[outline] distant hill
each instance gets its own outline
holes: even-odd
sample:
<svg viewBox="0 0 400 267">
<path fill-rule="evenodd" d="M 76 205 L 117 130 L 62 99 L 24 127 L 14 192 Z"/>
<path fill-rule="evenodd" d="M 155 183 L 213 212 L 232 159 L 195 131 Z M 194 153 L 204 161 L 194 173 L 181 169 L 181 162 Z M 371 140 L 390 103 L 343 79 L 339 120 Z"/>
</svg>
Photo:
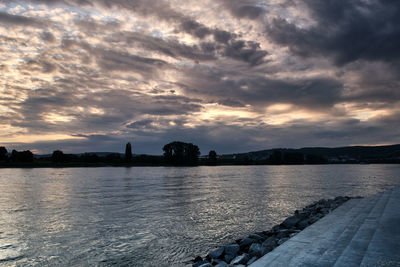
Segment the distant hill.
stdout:
<svg viewBox="0 0 400 267">
<path fill-rule="evenodd" d="M 83 153 L 75 153 L 77 154 L 70 153 L 74 155 L 80 156 L 84 154 L 94 154 L 100 157 L 104 157 L 110 154 L 119 154 L 121 157 L 125 155 L 123 153 L 113 152 L 87 152 Z M 34 157 L 37 158 L 48 158 L 52 156 L 52 154 L 34 154 Z"/>
<path fill-rule="evenodd" d="M 400 144 L 395 145 L 377 146 L 351 146 L 331 148 L 325 147 L 306 147 L 298 149 L 284 148 L 279 148 L 256 151 L 246 153 L 224 154 L 218 156 L 217 165 L 243 165 L 266 164 L 278 165 L 287 164 L 319 164 L 352 163 L 400 163 Z M 125 164 L 124 160 L 124 154 L 112 152 L 88 152 L 76 154 L 65 154 L 70 156 L 64 162 L 77 162 L 81 164 L 82 162 L 99 163 Z M 159 166 L 163 164 L 163 156 L 141 155 L 133 155 L 137 165 L 155 166 Z M 50 153 L 45 155 L 34 155 L 34 158 L 43 162 L 52 157 Z M 209 165 L 208 156 L 201 156 L 199 165 Z M 118 158 L 110 157 L 106 157 L 111 154 L 119 154 Z M 85 155 L 95 155 L 99 158 L 90 157 L 85 159 Z"/>
<path fill-rule="evenodd" d="M 261 161 L 268 160 L 275 151 L 280 151 L 282 154 L 287 153 L 300 153 L 305 156 L 309 155 L 323 157 L 330 163 L 353 162 L 361 162 L 372 163 L 386 161 L 400 161 L 400 144 L 395 145 L 375 146 L 351 146 L 331 148 L 323 147 L 308 147 L 297 149 L 279 148 L 250 152 L 246 153 L 230 154 L 221 155 L 219 158 L 229 160 L 244 160 Z"/>
</svg>

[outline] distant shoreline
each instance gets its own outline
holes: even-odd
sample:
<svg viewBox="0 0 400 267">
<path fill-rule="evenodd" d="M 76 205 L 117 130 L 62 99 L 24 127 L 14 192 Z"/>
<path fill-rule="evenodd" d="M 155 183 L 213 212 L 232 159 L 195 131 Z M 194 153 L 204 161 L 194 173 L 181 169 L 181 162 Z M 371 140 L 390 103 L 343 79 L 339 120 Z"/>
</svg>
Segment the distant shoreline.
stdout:
<svg viewBox="0 0 400 267">
<path fill-rule="evenodd" d="M 213 149 L 206 155 L 201 156 L 199 148 L 195 144 L 176 141 L 163 146 L 164 155 L 132 154 L 130 143 L 126 144 L 126 150 L 125 154 L 113 152 L 89 152 L 77 154 L 66 154 L 59 150 L 55 150 L 52 154 L 40 155 L 35 155 L 30 151 L 17 151 L 13 149 L 11 153 L 7 153 L 6 147 L 0 147 L 0 168 L 52 168 L 87 167 L 150 167 L 173 166 L 234 166 L 275 165 L 316 165 L 339 164 L 400 164 L 400 144 L 385 146 L 356 146 L 332 148 L 316 147 L 308 147 L 297 149 L 284 148 L 263 150 L 245 153 L 227 154 L 222 154 L 218 155 Z"/>
<path fill-rule="evenodd" d="M 82 164 L 78 163 L 76 164 L 72 163 L 64 164 L 58 164 L 36 163 L 5 163 L 0 164 L 0 169 L 4 169 L 11 168 L 9 169 L 22 168 L 102 168 L 106 167 L 117 168 L 124 167 L 122 168 L 141 167 L 197 167 L 206 166 L 210 167 L 231 166 L 305 166 L 328 165 L 378 165 L 387 164 L 394 165 L 400 163 L 382 162 L 377 163 L 370 163 L 366 164 L 362 163 L 336 163 L 314 164 L 253 164 L 221 164 L 213 165 L 201 164 L 194 166 L 184 166 L 162 165 L 155 165 L 135 164 L 115 165 L 99 163 L 88 163 Z"/>
</svg>

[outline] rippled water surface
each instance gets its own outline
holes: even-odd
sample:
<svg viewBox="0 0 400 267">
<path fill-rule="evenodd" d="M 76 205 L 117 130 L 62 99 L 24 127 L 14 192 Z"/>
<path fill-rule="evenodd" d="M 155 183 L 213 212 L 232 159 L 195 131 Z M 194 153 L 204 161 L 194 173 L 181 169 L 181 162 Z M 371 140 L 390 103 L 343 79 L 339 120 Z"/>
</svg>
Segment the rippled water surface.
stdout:
<svg viewBox="0 0 400 267">
<path fill-rule="evenodd" d="M 278 223 L 295 210 L 321 198 L 329 198 L 341 195 L 369 195 L 400 184 L 400 165 L 322 165 L 318 166 L 242 166 L 175 168 L 92 168 L 0 169 L 0 265 L 11 266 L 25 265 L 50 266 L 58 265 L 69 266 L 93 265 L 98 266 L 120 265 L 141 266 L 182 266 L 194 256 L 205 253 L 214 246 L 226 244 L 253 232 L 265 230 Z"/>
</svg>

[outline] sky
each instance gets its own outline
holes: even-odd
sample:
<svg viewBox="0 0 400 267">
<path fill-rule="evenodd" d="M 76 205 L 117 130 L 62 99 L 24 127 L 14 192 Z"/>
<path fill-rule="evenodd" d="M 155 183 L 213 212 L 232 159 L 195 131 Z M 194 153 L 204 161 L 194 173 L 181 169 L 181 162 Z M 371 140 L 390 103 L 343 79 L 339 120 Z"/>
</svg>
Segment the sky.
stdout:
<svg viewBox="0 0 400 267">
<path fill-rule="evenodd" d="M 163 145 L 172 141 L 191 142 L 199 146 L 203 155 L 213 148 L 220 154 L 284 147 L 371 145 L 400 143 L 400 0 L 268 0 L 263 1 L 251 0 L 52 0 L 15 1 L 0 0 L 0 146 L 20 150 L 29 149 L 36 153 L 50 153 L 57 148 L 69 153 L 97 151 L 123 152 L 126 142 L 132 142 L 133 153 L 162 154 Z"/>
</svg>

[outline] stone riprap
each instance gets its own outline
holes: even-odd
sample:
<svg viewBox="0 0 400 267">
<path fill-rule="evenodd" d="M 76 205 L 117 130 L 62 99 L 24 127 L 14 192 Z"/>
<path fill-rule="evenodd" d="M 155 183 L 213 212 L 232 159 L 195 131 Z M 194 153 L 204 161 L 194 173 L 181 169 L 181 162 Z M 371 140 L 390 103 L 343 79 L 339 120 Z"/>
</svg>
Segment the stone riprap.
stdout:
<svg viewBox="0 0 400 267">
<path fill-rule="evenodd" d="M 350 199 L 352 197 L 340 197 L 328 200 L 322 199 L 308 206 L 301 210 L 296 210 L 293 216 L 287 218 L 280 224 L 275 226 L 270 230 L 252 234 L 247 237 L 238 240 L 233 244 L 217 248 L 208 253 L 206 257 L 197 256 L 193 261 L 193 267 L 199 267 L 216 266 L 220 267 L 229 266 L 245 266 L 249 265 L 278 246 L 282 244 L 308 226 L 314 223 Z"/>
</svg>

